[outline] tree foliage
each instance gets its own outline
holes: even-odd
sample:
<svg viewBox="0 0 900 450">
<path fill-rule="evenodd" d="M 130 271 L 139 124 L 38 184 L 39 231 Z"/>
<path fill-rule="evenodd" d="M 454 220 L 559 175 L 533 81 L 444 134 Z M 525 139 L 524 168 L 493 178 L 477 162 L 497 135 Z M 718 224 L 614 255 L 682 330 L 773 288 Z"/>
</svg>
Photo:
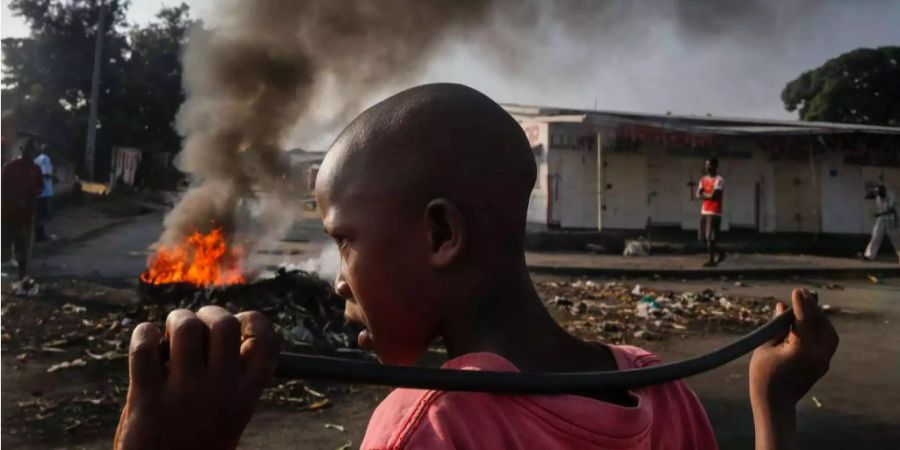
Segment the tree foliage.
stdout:
<svg viewBox="0 0 900 450">
<path fill-rule="evenodd" d="M 806 72 L 787 84 L 780 95 L 787 111 L 798 111 L 801 120 L 900 126 L 900 47 L 881 47 L 874 49 L 857 49 L 830 60 L 820 67 Z"/>
<path fill-rule="evenodd" d="M 77 164 L 82 158 L 86 137 L 95 43 L 99 13 L 99 2 L 92 0 L 12 0 L 9 5 L 13 13 L 25 19 L 32 31 L 27 38 L 3 38 L 3 107 L 14 110 L 20 128 L 42 135 L 52 142 L 51 148 L 58 156 Z M 180 50 L 192 25 L 187 5 L 161 9 L 155 22 L 144 26 L 130 25 L 124 20 L 129 4 L 126 0 L 106 0 L 106 24 L 104 28 L 98 115 L 96 174 L 107 174 L 110 150 L 114 146 L 129 146 L 152 152 L 178 150 L 179 140 L 173 126 L 174 117 L 182 100 Z"/>
</svg>

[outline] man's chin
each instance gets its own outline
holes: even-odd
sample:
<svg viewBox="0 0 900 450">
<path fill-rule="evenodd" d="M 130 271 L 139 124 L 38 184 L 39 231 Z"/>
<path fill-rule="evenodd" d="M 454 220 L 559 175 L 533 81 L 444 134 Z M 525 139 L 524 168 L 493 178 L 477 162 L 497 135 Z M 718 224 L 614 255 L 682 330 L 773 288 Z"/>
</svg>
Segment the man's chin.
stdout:
<svg viewBox="0 0 900 450">
<path fill-rule="evenodd" d="M 406 354 L 395 352 L 381 350 L 376 346 L 374 349 L 376 356 L 381 363 L 386 365 L 407 366 L 413 365 L 418 361 L 420 354 Z"/>
</svg>

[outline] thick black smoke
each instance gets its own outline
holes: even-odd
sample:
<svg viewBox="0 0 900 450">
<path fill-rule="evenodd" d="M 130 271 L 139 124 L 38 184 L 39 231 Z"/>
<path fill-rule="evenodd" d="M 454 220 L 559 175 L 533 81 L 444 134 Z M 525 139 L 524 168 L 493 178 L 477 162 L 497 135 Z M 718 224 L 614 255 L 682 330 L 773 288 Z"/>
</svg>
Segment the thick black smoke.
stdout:
<svg viewBox="0 0 900 450">
<path fill-rule="evenodd" d="M 420 79 L 435 57 L 448 47 L 461 44 L 476 49 L 482 63 L 503 74 L 510 84 L 538 87 L 545 91 L 584 89 L 587 99 L 598 84 L 614 82 L 632 98 L 640 99 L 649 84 L 676 75 L 666 63 L 675 54 L 711 71 L 736 73 L 734 83 L 746 83 L 763 76 L 753 72 L 753 64 L 766 64 L 767 56 L 793 44 L 791 40 L 822 29 L 807 19 L 843 6 L 835 0 L 660 0 L 559 0 L 382 0 L 378 1 L 304 0 L 217 0 L 216 27 L 196 30 L 183 56 L 186 99 L 176 122 L 185 140 L 179 167 L 190 174 L 195 183 L 168 217 L 162 243 L 178 241 L 188 233 L 218 225 L 230 230 L 251 225 L 253 236 L 276 234 L 292 221 L 297 208 L 295 180 L 282 149 L 286 141 L 322 142 L 374 100 Z M 713 59 L 736 48 L 747 49 L 746 68 L 723 66 Z M 710 86 L 708 95 L 730 100 L 734 90 Z M 563 55 L 554 54 L 561 41 L 571 50 Z"/>
</svg>

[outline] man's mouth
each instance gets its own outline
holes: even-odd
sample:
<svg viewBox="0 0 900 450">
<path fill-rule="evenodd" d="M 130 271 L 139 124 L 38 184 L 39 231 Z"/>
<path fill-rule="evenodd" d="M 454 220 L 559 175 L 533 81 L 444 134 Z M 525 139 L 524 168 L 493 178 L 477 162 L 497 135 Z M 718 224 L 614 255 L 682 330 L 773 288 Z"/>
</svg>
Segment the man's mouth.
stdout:
<svg viewBox="0 0 900 450">
<path fill-rule="evenodd" d="M 364 328 L 360 332 L 357 337 L 357 343 L 360 349 L 369 351 L 373 350 L 374 344 L 373 346 L 373 341 L 368 330 Z"/>
<path fill-rule="evenodd" d="M 369 351 L 373 350 L 373 340 L 367 328 L 367 324 L 363 321 L 351 315 L 345 315 L 345 319 L 349 322 L 357 326 L 361 329 L 357 337 L 357 344 L 360 349 Z"/>
</svg>

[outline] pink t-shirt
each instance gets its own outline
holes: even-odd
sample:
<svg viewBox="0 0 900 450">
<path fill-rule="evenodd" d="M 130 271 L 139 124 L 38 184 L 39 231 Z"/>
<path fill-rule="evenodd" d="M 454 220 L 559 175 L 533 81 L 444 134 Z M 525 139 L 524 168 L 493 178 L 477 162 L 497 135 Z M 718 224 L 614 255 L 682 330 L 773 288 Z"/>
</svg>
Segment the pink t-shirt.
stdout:
<svg viewBox="0 0 900 450">
<path fill-rule="evenodd" d="M 631 391 L 638 406 L 625 407 L 580 396 L 509 396 L 480 393 L 403 389 L 396 389 L 377 407 L 370 420 L 361 449 L 586 449 L 713 449 L 717 447 L 709 421 L 697 397 L 681 381 Z M 499 355 L 488 353 L 472 353 L 450 360 L 442 367 L 455 369 L 516 372 L 517 368 Z M 660 363 L 660 359 L 647 351 L 631 346 L 609 346 L 620 369 L 638 368 Z"/>
</svg>

